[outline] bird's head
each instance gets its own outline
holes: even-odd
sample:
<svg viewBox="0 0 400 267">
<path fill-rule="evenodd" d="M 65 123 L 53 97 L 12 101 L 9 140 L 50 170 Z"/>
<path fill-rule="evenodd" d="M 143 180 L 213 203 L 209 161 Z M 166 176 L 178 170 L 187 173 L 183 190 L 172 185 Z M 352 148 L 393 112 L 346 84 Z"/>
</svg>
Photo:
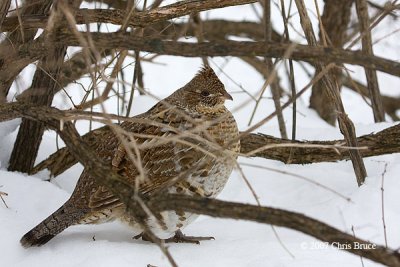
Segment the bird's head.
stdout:
<svg viewBox="0 0 400 267">
<path fill-rule="evenodd" d="M 175 104 L 185 109 L 199 113 L 215 113 L 224 108 L 225 100 L 233 100 L 232 96 L 226 92 L 223 84 L 210 67 L 206 66 L 201 69 L 192 80 L 173 94 Z"/>
</svg>

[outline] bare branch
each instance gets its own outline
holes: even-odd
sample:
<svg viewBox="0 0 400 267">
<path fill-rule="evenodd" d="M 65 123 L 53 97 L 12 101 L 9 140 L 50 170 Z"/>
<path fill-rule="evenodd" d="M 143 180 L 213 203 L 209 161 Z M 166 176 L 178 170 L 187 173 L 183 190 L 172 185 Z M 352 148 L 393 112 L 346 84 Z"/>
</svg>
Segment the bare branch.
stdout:
<svg viewBox="0 0 400 267">
<path fill-rule="evenodd" d="M 394 97 L 383 95 L 382 98 L 383 106 L 384 108 L 386 113 L 395 121 L 396 121 L 400 120 L 400 119 L 396 113 L 400 108 L 400 97 Z M 363 97 L 369 98 L 370 96 L 368 89 L 365 85 L 359 82 L 354 80 L 347 76 L 342 76 L 344 86 L 359 94 Z"/>
<path fill-rule="evenodd" d="M 272 96 L 277 114 L 278 124 L 281 135 L 282 138 L 287 139 L 287 133 L 281 106 L 280 99 L 280 92 L 277 77 L 278 75 L 274 69 L 274 65 L 271 58 L 265 58 L 265 62 L 267 66 L 268 71 L 272 77 L 270 85 Z M 269 44 L 272 40 L 272 33 L 271 10 L 271 0 L 264 0 L 264 20 L 265 42 Z"/>
<path fill-rule="evenodd" d="M 392 250 L 355 237 L 353 235 L 345 233 L 324 223 L 306 216 L 302 214 L 274 208 L 268 207 L 262 207 L 251 205 L 232 202 L 228 202 L 214 199 L 207 199 L 196 197 L 189 197 L 175 194 L 173 195 L 160 195 L 153 199 L 149 200 L 148 205 L 156 210 L 179 210 L 202 214 L 214 217 L 247 220 L 293 229 L 314 237 L 330 244 L 348 244 L 352 248 L 346 251 L 389 266 L 400 266 L 400 254 Z M 374 249 L 355 249 L 355 244 L 372 248 Z"/>
<path fill-rule="evenodd" d="M 22 69 L 27 65 L 33 61 L 28 58 L 18 58 L 14 57 L 13 52 L 14 48 L 22 44 L 33 40 L 37 32 L 37 29 L 28 30 L 23 27 L 19 27 L 19 28 L 7 34 L 5 39 L 1 42 L 0 47 L 0 92 L 6 97 L 13 82 Z M 16 20 L 17 25 L 19 25 L 19 18 L 25 15 L 40 14 L 44 14 L 48 12 L 54 0 L 38 0 L 36 1 L 25 1 L 23 5 L 18 8 Z M 36 61 L 39 57 L 35 59 Z"/>
<path fill-rule="evenodd" d="M 9 7 L 10 7 L 11 1 L 12 0 L 3 0 L 0 4 L 0 27 L 2 26 L 3 22 L 7 15 Z M 6 94 L 5 90 L 0 90 L 0 103 L 2 103 L 6 102 Z"/>
<path fill-rule="evenodd" d="M 59 29 L 59 25 L 65 20 L 64 13 L 60 11 L 66 7 L 61 8 L 62 0 L 52 7 L 51 20 L 45 29 L 44 44 L 47 51 L 43 56 L 39 62 L 32 81 L 32 90 L 37 93 L 32 95 L 26 100 L 37 105 L 51 105 L 54 96 L 57 91 L 55 87 L 58 87 L 57 81 L 60 73 L 60 68 L 63 62 L 67 47 L 65 44 L 60 43 L 56 45 L 52 43 L 56 33 Z M 8 170 L 15 171 L 28 172 L 33 168 L 39 148 L 44 130 L 44 125 L 40 123 L 23 118 L 13 149 L 10 159 Z M 78 8 L 82 0 L 70 1 L 73 9 Z M 20 151 L 24 151 L 23 155 Z"/>
<path fill-rule="evenodd" d="M 5 18 L 6 18 L 8 11 L 9 8 L 11 3 L 11 0 L 3 0 L 0 4 L 0 27 L 1 27 L 3 23 Z"/>
<path fill-rule="evenodd" d="M 400 266 L 400 254 L 393 250 L 384 247 L 352 236 L 317 220 L 298 213 L 268 207 L 264 207 L 189 196 L 165 194 L 156 194 L 149 199 L 139 196 L 152 211 L 161 211 L 168 210 L 187 211 L 199 214 L 203 214 L 215 217 L 247 220 L 290 228 L 304 233 L 331 244 L 349 244 L 352 248 L 346 251 L 389 266 Z M 0 120 L 8 120 L 18 117 L 24 117 L 40 121 L 59 133 L 74 157 L 78 158 L 90 174 L 101 184 L 106 186 L 125 204 L 130 215 L 141 220 L 146 216 L 138 200 L 137 192 L 107 165 L 102 162 L 80 136 L 71 122 L 64 123 L 61 131 L 60 120 L 64 117 L 64 113 L 54 108 L 40 107 L 27 108 L 27 104 L 12 103 L 0 105 Z M 358 249 L 353 246 L 357 244 L 374 249 Z"/>
<path fill-rule="evenodd" d="M 241 135 L 241 154 L 251 154 L 252 157 L 261 157 L 281 161 L 285 163 L 296 164 L 304 164 L 322 162 L 330 162 L 349 159 L 348 149 L 339 147 L 346 144 L 344 140 L 322 141 L 294 141 L 282 139 L 259 133 L 260 134 L 249 134 Z M 379 132 L 366 135 L 356 138 L 360 147 L 367 147 L 368 149 L 359 150 L 363 157 L 368 157 L 394 153 L 400 153 L 400 123 Z M 67 148 L 62 148 L 53 154 L 47 159 L 35 167 L 33 171 L 35 173 L 44 169 L 49 169 L 52 175 L 57 176 L 78 162 L 70 153 Z M 79 111 L 59 111 L 63 118 L 77 118 L 78 114 L 85 115 L 84 118 L 103 117 L 117 120 L 129 120 L 129 118 L 114 115 Z M 110 131 L 109 126 L 105 126 L 87 133 L 81 138 L 94 150 L 99 143 L 97 137 L 103 135 L 103 131 Z M 18 108 L 22 104 L 18 103 L 9 103 L 8 106 L 0 106 L 0 121 L 9 120 L 12 115 L 10 112 Z M 43 112 L 50 113 L 50 109 L 43 107 L 35 107 L 31 105 L 25 105 L 24 107 L 32 112 Z M 268 149 L 260 150 L 260 148 L 268 145 Z M 291 150 L 293 154 L 290 158 Z M 288 145 L 284 147 L 281 144 Z M 333 148 L 326 146 L 335 146 Z"/>
<path fill-rule="evenodd" d="M 280 58 L 284 56 L 287 50 L 292 49 L 292 53 L 288 55 L 288 58 L 302 61 L 328 63 L 331 62 L 342 64 L 344 63 L 358 65 L 381 71 L 396 76 L 400 76 L 400 63 L 390 60 L 375 56 L 366 55 L 360 51 L 356 51 L 321 47 L 296 44 L 294 48 L 292 44 L 238 41 L 226 41 L 195 43 L 190 43 L 170 41 L 166 41 L 159 39 L 140 38 L 128 35 L 117 33 L 90 33 L 91 37 L 95 46 L 99 48 L 138 50 L 153 53 L 160 55 L 171 55 L 187 57 L 216 56 L 262 56 Z M 42 42 L 38 41 L 30 44 L 20 46 L 15 52 L 22 58 L 29 57 L 34 61 L 47 51 Z M 79 40 L 73 34 L 67 33 L 63 33 L 58 36 L 59 42 L 71 46 L 80 46 Z M 5 52 L 0 51 L 0 57 Z M 88 36 L 84 32 L 82 36 Z"/>
<path fill-rule="evenodd" d="M 336 1 L 325 1 L 323 13 L 321 17 L 319 33 L 319 40 L 320 44 L 326 47 L 331 47 L 342 48 L 345 41 L 346 33 L 350 20 L 352 1 L 344 0 L 338 0 Z M 325 92 L 325 87 L 324 82 L 320 81 L 315 83 L 312 89 L 310 100 L 310 107 L 316 110 L 320 117 L 332 125 L 335 125 L 337 118 L 337 114 L 334 106 Z M 332 80 L 337 83 L 340 91 L 342 85 L 340 79 L 342 72 L 341 68 L 338 67 L 331 70 L 329 74 Z"/>
<path fill-rule="evenodd" d="M 345 140 L 334 140 L 332 141 L 295 141 L 292 148 L 288 147 L 277 147 L 262 151 L 253 155 L 253 156 L 282 161 L 282 162 L 292 164 L 304 164 L 322 162 L 332 162 L 342 160 L 348 160 L 349 158 L 348 150 L 338 148 L 338 150 L 314 147 L 307 147 L 307 145 L 345 145 Z M 366 135 L 357 138 L 358 145 L 361 147 L 369 147 L 365 150 L 360 150 L 362 157 L 367 157 L 393 153 L 400 153 L 400 124 L 390 127 L 379 132 Z M 271 146 L 279 144 L 291 144 L 291 140 L 286 140 L 262 134 L 252 134 L 241 138 L 241 153 L 246 154 L 256 150 L 263 146 Z M 294 150 L 294 156 L 290 158 L 290 151 Z M 296 147 L 296 145 L 306 145 L 303 147 Z"/>
<path fill-rule="evenodd" d="M 326 74 L 321 79 L 325 87 L 325 90 L 330 100 L 335 106 L 335 110 L 338 114 L 338 119 L 339 127 L 349 147 L 358 147 L 354 125 L 346 113 L 340 96 L 338 85 L 331 79 L 330 75 Z M 317 42 L 308 13 L 303 0 L 295 0 L 295 2 L 299 12 L 301 25 L 306 36 L 307 41 L 310 46 L 317 46 Z M 364 163 L 358 150 L 350 150 L 349 152 L 358 185 L 361 186 L 364 182 L 365 178 L 367 175 Z M 315 66 L 317 74 L 323 71 L 326 67 L 322 62 L 317 62 Z"/>
<path fill-rule="evenodd" d="M 230 6 L 243 5 L 257 2 L 257 0 L 187 0 L 185 1 L 180 1 L 176 3 L 147 11 L 137 12 L 130 18 L 127 24 L 128 26 L 139 27 L 143 27 L 163 21 L 187 15 L 198 12 L 214 9 L 222 8 Z M 126 18 L 126 11 L 123 9 L 81 9 L 76 14 L 76 20 L 78 24 L 95 23 L 109 23 L 119 25 L 123 24 L 123 23 Z M 29 16 L 23 16 L 22 20 L 24 28 L 43 28 L 47 22 L 48 16 L 44 15 L 39 16 L 31 15 Z M 15 27 L 19 27 L 18 18 L 16 17 L 9 17 L 11 18 L 6 18 L 1 28 L 1 31 L 11 31 L 15 29 Z"/>
<path fill-rule="evenodd" d="M 1 199 L 3 203 L 6 208 L 9 208 L 4 199 L 3 196 L 7 196 L 9 195 L 5 192 L 0 191 L 0 199 Z"/>
<path fill-rule="evenodd" d="M 385 115 L 382 103 L 379 87 L 377 75 L 376 71 L 369 68 L 365 68 L 366 79 L 372 106 L 375 122 L 380 122 L 385 121 Z M 366 54 L 373 55 L 372 39 L 371 35 L 371 31 L 369 28 L 370 24 L 369 20 L 367 0 L 355 0 L 356 7 L 358 18 L 359 18 L 360 32 L 363 33 L 362 38 L 362 51 Z"/>
</svg>

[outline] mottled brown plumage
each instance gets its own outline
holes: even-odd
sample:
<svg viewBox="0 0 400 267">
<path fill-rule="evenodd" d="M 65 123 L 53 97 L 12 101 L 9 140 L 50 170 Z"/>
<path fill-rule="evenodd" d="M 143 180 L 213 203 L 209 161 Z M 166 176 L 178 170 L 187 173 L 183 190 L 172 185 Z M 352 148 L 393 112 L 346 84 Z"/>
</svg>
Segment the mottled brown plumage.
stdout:
<svg viewBox="0 0 400 267">
<path fill-rule="evenodd" d="M 205 67 L 186 85 L 152 107 L 149 111 L 134 118 L 143 119 L 143 123 L 125 121 L 120 124 L 119 138 L 113 129 L 104 132 L 96 150 L 98 156 L 109 164 L 130 183 L 136 186 L 142 194 L 149 197 L 156 192 L 166 190 L 167 192 L 208 197 L 215 197 L 223 188 L 233 169 L 239 148 L 238 129 L 232 114 L 224 107 L 225 99 L 232 99 L 211 68 Z M 75 224 L 101 223 L 117 219 L 124 221 L 132 227 L 134 234 L 141 234 L 144 228 L 127 214 L 123 203 L 105 187 L 100 185 L 84 170 L 69 200 L 54 213 L 22 237 L 21 244 L 26 247 L 43 245 L 56 235 L 68 227 Z M 146 221 L 147 227 L 160 238 L 168 238 L 194 220 L 197 215 L 183 212 L 166 211 L 154 216 L 149 216 Z"/>
</svg>

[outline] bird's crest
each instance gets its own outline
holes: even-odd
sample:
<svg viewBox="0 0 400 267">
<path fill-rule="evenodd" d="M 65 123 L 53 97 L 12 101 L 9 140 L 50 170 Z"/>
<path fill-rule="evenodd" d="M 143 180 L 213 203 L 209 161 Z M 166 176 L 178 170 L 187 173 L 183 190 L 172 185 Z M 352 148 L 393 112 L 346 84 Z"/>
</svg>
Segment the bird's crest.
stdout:
<svg viewBox="0 0 400 267">
<path fill-rule="evenodd" d="M 218 79 L 218 78 L 215 73 L 213 69 L 207 65 L 204 65 L 198 72 L 195 77 L 201 77 L 205 79 Z"/>
</svg>

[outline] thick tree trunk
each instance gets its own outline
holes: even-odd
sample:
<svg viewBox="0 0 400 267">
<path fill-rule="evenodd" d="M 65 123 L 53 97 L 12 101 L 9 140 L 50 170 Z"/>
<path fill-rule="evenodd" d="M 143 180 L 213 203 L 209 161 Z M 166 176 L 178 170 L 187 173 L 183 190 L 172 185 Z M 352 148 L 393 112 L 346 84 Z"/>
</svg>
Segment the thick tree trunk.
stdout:
<svg viewBox="0 0 400 267">
<path fill-rule="evenodd" d="M 5 39 L 0 45 L 0 51 L 9 51 L 0 57 L 0 99 L 1 95 L 5 98 L 7 97 L 9 90 L 16 77 L 31 61 L 26 58 L 15 58 L 15 48 L 19 47 L 21 44 L 25 44 L 33 40 L 37 32 L 37 29 L 26 29 L 18 23 L 18 27 L 10 31 Z M 25 1 L 24 5 L 19 8 L 19 16 L 39 15 L 43 15 L 48 13 L 52 4 L 53 0 L 39 0 L 34 2 Z"/>
<path fill-rule="evenodd" d="M 65 19 L 63 12 L 68 12 L 57 5 L 53 7 L 53 19 L 49 22 L 53 24 L 49 27 L 50 31 L 45 30 L 44 35 L 45 44 L 48 52 L 40 61 L 36 70 L 30 90 L 30 96 L 24 100 L 39 106 L 50 106 L 54 96 L 57 91 L 60 69 L 63 63 L 67 47 L 66 45 L 55 46 L 52 42 L 61 24 Z M 23 119 L 14 146 L 10 159 L 8 170 L 13 171 L 30 172 L 34 165 L 42 138 L 44 130 L 44 125 L 40 122 Z M 74 9 L 80 7 L 81 0 L 73 0 L 70 6 Z"/>
<path fill-rule="evenodd" d="M 11 2 L 11 0 L 4 0 L 0 1 L 0 27 L 3 23 L 3 22 L 7 15 Z M 0 90 L 0 104 L 6 102 L 6 93 L 4 90 Z"/>
<path fill-rule="evenodd" d="M 44 126 L 40 123 L 23 119 L 18 134 L 10 160 L 9 170 L 25 172 L 29 172 L 33 166 L 34 162 L 36 158 L 44 128 Z M 0 89 L 6 97 L 10 88 L 16 76 L 29 62 L 23 60 L 11 64 L 12 59 L 14 58 L 10 57 L 4 60 L 0 66 L 0 74 L 1 80 Z M 49 100 L 44 93 L 51 85 L 46 83 L 45 81 L 39 81 L 37 75 L 44 71 L 50 71 L 49 76 L 53 73 L 49 67 L 38 65 L 40 66 L 36 72 L 31 86 L 36 86 L 38 92 L 36 96 L 32 96 L 31 102 L 40 105 L 48 105 Z M 3 46 L 10 46 L 27 42 L 32 40 L 36 34 L 37 30 L 27 30 L 15 31 L 9 35 L 9 39 L 2 43 L 3 49 L 7 49 Z M 45 0 L 32 5 L 26 4 L 22 9 L 22 13 L 25 15 L 38 14 L 44 14 L 49 11 L 52 1 Z M 50 78 L 45 72 L 40 76 Z M 9 66 L 13 66 L 12 69 L 17 71 L 9 71 Z"/>
<path fill-rule="evenodd" d="M 28 172 L 33 168 L 39 148 L 44 130 L 44 126 L 41 122 L 32 121 L 28 119 L 22 119 L 22 122 L 13 149 L 10 159 L 8 170 L 13 171 Z M 43 59 L 36 71 L 31 88 L 35 95 L 31 95 L 28 100 L 31 103 L 41 106 L 43 105 L 50 106 L 52 102 L 56 89 L 57 85 L 54 79 L 58 77 L 60 67 L 62 63 L 66 48 L 61 48 L 55 50 L 52 58 L 49 56 Z M 60 59 L 61 62 L 54 69 L 54 64 L 58 64 L 53 59 Z"/>
<path fill-rule="evenodd" d="M 322 40 L 326 37 L 328 45 L 341 49 L 345 40 L 345 35 L 350 19 L 352 1 L 344 0 L 325 0 L 325 7 L 321 18 L 323 27 L 321 28 L 319 33 L 320 43 L 323 44 Z M 326 94 L 326 89 L 322 80 L 313 85 L 310 101 L 310 107 L 316 110 L 320 117 L 332 125 L 334 126 L 337 119 L 337 115 L 334 104 L 331 102 Z M 335 67 L 329 74 L 333 82 L 337 83 L 339 88 L 341 87 L 341 69 Z"/>
</svg>

